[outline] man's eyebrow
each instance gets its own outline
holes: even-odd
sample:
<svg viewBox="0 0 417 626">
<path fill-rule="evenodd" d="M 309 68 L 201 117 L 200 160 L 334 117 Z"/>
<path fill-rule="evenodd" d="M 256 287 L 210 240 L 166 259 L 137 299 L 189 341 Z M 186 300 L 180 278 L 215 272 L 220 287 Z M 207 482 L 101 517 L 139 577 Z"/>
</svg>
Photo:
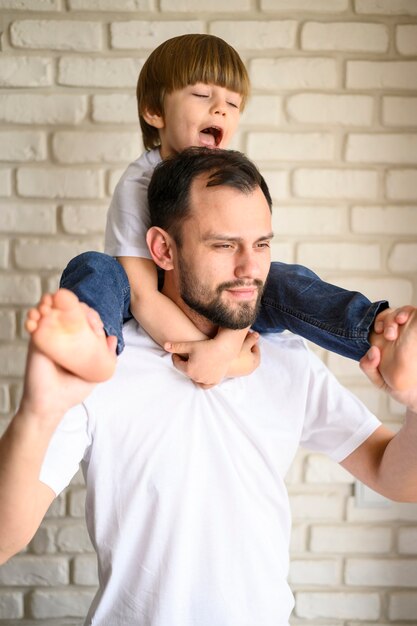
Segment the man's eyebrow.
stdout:
<svg viewBox="0 0 417 626">
<path fill-rule="evenodd" d="M 240 242 L 244 240 L 244 238 L 236 235 L 236 236 L 228 234 L 217 233 L 213 232 L 209 232 L 202 235 L 201 237 L 202 241 L 211 241 L 215 240 L 228 241 L 233 241 Z M 256 242 L 265 241 L 273 239 L 275 233 L 271 232 L 270 233 L 263 235 L 256 239 Z"/>
</svg>

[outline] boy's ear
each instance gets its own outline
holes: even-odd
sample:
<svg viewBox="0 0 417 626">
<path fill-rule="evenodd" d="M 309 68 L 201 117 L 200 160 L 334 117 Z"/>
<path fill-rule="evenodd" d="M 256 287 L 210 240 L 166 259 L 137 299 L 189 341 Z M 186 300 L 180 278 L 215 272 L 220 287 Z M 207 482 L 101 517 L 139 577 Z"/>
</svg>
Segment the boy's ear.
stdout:
<svg viewBox="0 0 417 626">
<path fill-rule="evenodd" d="M 142 115 L 144 119 L 149 125 L 154 127 L 158 129 L 164 128 L 165 125 L 163 116 L 159 113 L 150 112 L 148 109 L 145 109 Z"/>
<path fill-rule="evenodd" d="M 146 241 L 154 263 L 162 269 L 166 271 L 173 269 L 173 258 L 172 241 L 170 235 L 162 229 L 158 227 L 151 227 L 147 232 Z"/>
</svg>

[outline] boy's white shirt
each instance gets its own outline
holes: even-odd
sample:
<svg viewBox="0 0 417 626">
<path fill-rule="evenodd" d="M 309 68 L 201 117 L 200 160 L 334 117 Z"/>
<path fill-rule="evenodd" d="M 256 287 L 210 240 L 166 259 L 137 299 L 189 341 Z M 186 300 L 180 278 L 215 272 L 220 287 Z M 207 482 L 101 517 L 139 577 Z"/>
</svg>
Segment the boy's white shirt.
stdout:
<svg viewBox="0 0 417 626">
<path fill-rule="evenodd" d="M 105 237 L 105 252 L 112 256 L 131 256 L 152 259 L 146 243 L 146 233 L 150 226 L 150 221 L 147 197 L 147 191 L 151 177 L 156 166 L 161 160 L 159 149 L 144 152 L 140 157 L 129 165 L 116 185 L 108 212 Z"/>
<path fill-rule="evenodd" d="M 342 388 L 317 357 L 310 353 L 301 339 L 290 334 L 268 335 L 261 338 L 262 362 L 250 377 L 230 379 L 208 391 L 200 389 L 173 367 L 171 358 L 133 320 L 125 326 L 126 348 L 118 360 L 116 375 L 111 380 L 98 386 L 84 403 L 68 413 L 54 435 L 41 472 L 41 479 L 58 494 L 70 481 L 81 459 L 87 486 L 86 514 L 88 529 L 99 555 L 100 589 L 85 624 L 97 626 L 196 626 L 236 625 L 243 626 L 286 626 L 294 603 L 287 581 L 289 557 L 288 550 L 291 523 L 289 502 L 284 479 L 299 445 L 330 455 L 336 462 L 345 459 L 381 424 L 350 392 Z"/>
</svg>

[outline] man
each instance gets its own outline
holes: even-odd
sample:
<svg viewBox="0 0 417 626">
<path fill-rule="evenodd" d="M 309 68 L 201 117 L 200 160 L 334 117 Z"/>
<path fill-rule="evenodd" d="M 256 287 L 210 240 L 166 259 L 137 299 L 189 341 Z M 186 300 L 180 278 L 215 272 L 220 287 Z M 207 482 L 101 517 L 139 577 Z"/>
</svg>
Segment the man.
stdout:
<svg viewBox="0 0 417 626">
<path fill-rule="evenodd" d="M 199 626 L 286 626 L 294 603 L 287 581 L 290 516 L 284 478 L 299 445 L 328 454 L 361 480 L 390 498 L 417 501 L 417 385 L 394 396 L 409 407 L 404 426 L 395 437 L 351 394 L 343 389 L 300 339 L 291 335 L 260 338 L 261 364 L 250 377 L 227 380 L 209 391 L 202 390 L 175 368 L 169 356 L 132 321 L 125 328 L 126 349 L 120 358 L 114 378 L 91 391 L 94 387 L 57 367 L 31 344 L 22 405 L 0 444 L 0 552 L 4 561 L 29 541 L 54 497 L 69 483 L 81 460 L 87 484 L 86 516 L 88 528 L 98 555 L 100 587 L 85 623 L 94 625 Z M 254 165 L 239 153 L 193 149 L 162 163 L 155 172 L 148 192 L 153 225 L 147 237 L 153 259 L 165 272 L 164 293 L 178 304 L 206 336 L 212 336 L 219 324 L 233 328 L 247 327 L 254 319 L 270 263 L 271 203 L 267 187 Z M 85 322 L 85 312 L 70 293 L 62 292 L 44 301 L 38 316 L 39 331 L 50 333 L 51 339 Z M 405 363 L 415 352 L 417 341 L 414 311 L 394 346 Z M 366 367 L 375 382 L 382 382 L 375 368 L 380 355 L 375 347 L 376 355 Z"/>
</svg>

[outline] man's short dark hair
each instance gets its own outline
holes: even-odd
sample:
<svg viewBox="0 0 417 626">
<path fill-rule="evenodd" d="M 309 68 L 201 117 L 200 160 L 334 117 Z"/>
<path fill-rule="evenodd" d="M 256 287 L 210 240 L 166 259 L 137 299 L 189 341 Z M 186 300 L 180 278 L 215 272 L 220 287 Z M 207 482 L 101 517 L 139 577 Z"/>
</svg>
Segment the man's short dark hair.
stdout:
<svg viewBox="0 0 417 626">
<path fill-rule="evenodd" d="M 151 226 L 157 226 L 167 231 L 176 241 L 177 245 L 181 245 L 181 238 L 182 224 L 190 216 L 190 192 L 193 181 L 200 175 L 208 174 L 207 187 L 228 186 L 236 189 L 246 194 L 250 194 L 258 187 L 262 190 L 271 211 L 272 201 L 266 182 L 255 165 L 243 154 L 238 151 L 202 148 L 190 148 L 161 162 L 155 169 L 148 188 L 148 199 L 151 222 Z"/>
</svg>

